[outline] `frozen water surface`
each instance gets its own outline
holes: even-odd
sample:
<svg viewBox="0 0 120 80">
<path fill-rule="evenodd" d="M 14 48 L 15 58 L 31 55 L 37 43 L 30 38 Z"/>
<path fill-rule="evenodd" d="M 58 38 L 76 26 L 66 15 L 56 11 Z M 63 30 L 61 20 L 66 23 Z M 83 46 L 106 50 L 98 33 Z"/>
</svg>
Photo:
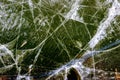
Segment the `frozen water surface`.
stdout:
<svg viewBox="0 0 120 80">
<path fill-rule="evenodd" d="M 110 80 L 115 79 L 115 69 L 120 70 L 120 53 L 119 55 L 120 49 L 120 0 L 16 0 L 1 0 L 0 3 L 0 79 L 5 78 L 3 79 L 18 80 L 31 80 L 35 79 L 40 80 Z"/>
</svg>

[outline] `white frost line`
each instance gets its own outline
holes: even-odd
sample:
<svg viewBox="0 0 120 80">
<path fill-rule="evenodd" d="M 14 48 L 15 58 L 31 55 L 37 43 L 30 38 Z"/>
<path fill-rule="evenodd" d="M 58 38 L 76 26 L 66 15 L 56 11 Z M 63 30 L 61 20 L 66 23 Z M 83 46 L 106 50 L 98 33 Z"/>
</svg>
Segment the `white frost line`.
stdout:
<svg viewBox="0 0 120 80">
<path fill-rule="evenodd" d="M 31 8 L 33 8 L 33 4 L 31 0 L 28 0 L 28 3 Z"/>
<path fill-rule="evenodd" d="M 106 30 L 114 19 L 117 15 L 120 15 L 120 3 L 116 0 L 112 3 L 114 4 L 112 6 L 109 10 L 108 17 L 103 23 L 101 23 L 98 29 L 96 34 L 95 35 L 91 40 L 89 43 L 89 47 L 93 49 L 99 42 L 100 41 L 106 37 L 107 36 L 106 31 Z M 89 50 L 84 53 L 86 54 L 82 54 L 84 55 L 79 59 L 83 61 L 80 62 L 83 63 L 85 60 L 93 55 L 95 55 L 101 52 L 97 51 L 91 51 Z"/>
<path fill-rule="evenodd" d="M 106 37 L 107 36 L 106 31 L 106 30 L 114 19 L 117 15 L 120 15 L 120 2 L 119 4 L 118 0 L 114 0 L 114 1 L 111 8 L 109 10 L 107 19 L 102 23 L 100 25 L 98 28 L 97 32 L 94 37 L 90 40 L 89 45 L 89 47 L 93 49 L 98 43 L 100 41 Z"/>
<path fill-rule="evenodd" d="M 12 65 L 7 65 L 4 67 L 0 67 L 0 73 L 2 73 L 12 68 L 15 64 L 10 64 Z"/>
<path fill-rule="evenodd" d="M 16 79 L 17 80 L 23 80 L 21 79 L 29 80 L 33 80 L 31 78 L 33 77 L 26 75 L 21 75 L 19 74 Z"/>
<path fill-rule="evenodd" d="M 65 16 L 66 19 L 72 19 L 80 22 L 84 22 L 83 21 L 82 17 L 81 19 L 78 13 L 79 7 L 80 5 L 79 4 L 83 1 L 81 0 L 76 0 L 74 4 L 72 5 L 71 9 Z"/>
<path fill-rule="evenodd" d="M 5 52 L 5 54 L 13 55 L 12 54 L 12 52 L 11 51 L 7 49 L 5 45 L 0 45 L 0 51 Z"/>
<path fill-rule="evenodd" d="M 4 45 L 0 45 L 0 51 L 6 54 L 9 54 L 14 61 L 15 62 L 17 61 L 15 60 L 12 52 Z"/>
</svg>

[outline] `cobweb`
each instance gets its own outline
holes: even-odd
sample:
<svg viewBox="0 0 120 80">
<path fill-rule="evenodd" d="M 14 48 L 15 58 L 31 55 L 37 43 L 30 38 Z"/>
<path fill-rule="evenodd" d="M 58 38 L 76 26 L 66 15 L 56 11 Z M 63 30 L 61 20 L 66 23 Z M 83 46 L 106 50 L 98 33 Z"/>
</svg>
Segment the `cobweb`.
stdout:
<svg viewBox="0 0 120 80">
<path fill-rule="evenodd" d="M 12 0 L 2 0 L 0 3 L 0 75 L 15 76 L 15 79 L 19 80 L 24 79 L 28 80 L 32 80 L 31 77 L 38 78 L 41 80 L 70 80 L 74 78 L 75 80 L 79 80 L 78 77 L 74 77 L 77 75 L 80 79 L 84 80 L 95 79 L 102 80 L 103 78 L 106 80 L 114 78 L 114 71 L 116 68 L 119 70 L 119 61 L 120 35 L 119 19 L 120 17 L 120 4 L 119 0 L 61 0 L 16 0 L 18 1 Z M 76 75 L 72 78 L 71 75 Z"/>
</svg>

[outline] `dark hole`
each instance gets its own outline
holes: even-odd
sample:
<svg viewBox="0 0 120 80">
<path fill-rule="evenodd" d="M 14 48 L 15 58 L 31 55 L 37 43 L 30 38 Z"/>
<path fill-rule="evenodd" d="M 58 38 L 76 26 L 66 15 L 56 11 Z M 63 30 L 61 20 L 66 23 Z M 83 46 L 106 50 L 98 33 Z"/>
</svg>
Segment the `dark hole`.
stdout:
<svg viewBox="0 0 120 80">
<path fill-rule="evenodd" d="M 27 80 L 24 78 L 20 79 L 23 80 Z"/>
<path fill-rule="evenodd" d="M 77 69 L 72 68 L 68 74 L 67 76 L 68 80 L 81 80 L 80 77 L 80 76 L 76 70 Z"/>
<path fill-rule="evenodd" d="M 53 77 L 48 80 L 64 80 L 64 77 L 62 75 L 58 75 L 58 76 Z"/>
</svg>

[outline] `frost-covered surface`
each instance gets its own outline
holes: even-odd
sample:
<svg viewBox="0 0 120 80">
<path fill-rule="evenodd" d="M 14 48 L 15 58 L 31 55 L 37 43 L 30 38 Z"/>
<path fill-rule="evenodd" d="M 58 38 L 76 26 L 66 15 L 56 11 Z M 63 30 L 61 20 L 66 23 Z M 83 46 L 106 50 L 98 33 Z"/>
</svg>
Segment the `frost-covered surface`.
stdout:
<svg viewBox="0 0 120 80">
<path fill-rule="evenodd" d="M 47 79 L 56 80 L 60 79 L 65 80 L 69 80 L 69 78 L 77 78 L 75 77 L 70 77 L 74 71 L 78 77 L 79 75 L 82 80 L 96 79 L 101 80 L 100 75 L 102 78 L 113 78 L 113 74 L 115 68 L 120 69 L 119 59 L 120 53 L 119 55 L 120 41 L 120 4 L 119 0 L 16 0 L 18 1 L 12 0 L 5 0 L 0 2 L 0 75 L 15 75 L 17 80 L 21 80 L 23 78 L 27 80 L 31 80 L 33 76 L 37 77 L 41 80 Z M 72 68 L 73 72 L 70 72 Z M 112 75 L 107 75 L 111 73 Z"/>
</svg>

